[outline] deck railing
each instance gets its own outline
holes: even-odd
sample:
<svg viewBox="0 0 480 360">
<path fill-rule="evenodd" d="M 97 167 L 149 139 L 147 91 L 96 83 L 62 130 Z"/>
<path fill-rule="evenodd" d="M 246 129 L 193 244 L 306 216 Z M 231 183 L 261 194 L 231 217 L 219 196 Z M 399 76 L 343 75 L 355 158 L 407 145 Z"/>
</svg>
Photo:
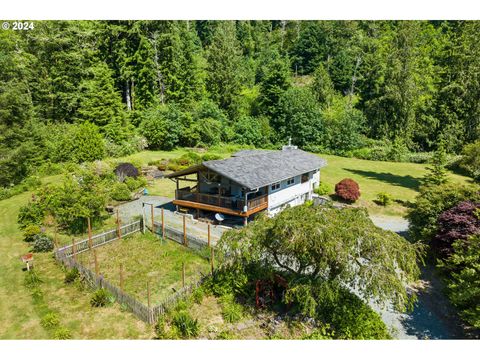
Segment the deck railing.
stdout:
<svg viewBox="0 0 480 360">
<path fill-rule="evenodd" d="M 193 192 L 187 189 L 180 189 L 176 191 L 176 199 L 181 200 L 212 205 L 235 210 L 242 211 L 244 210 L 245 200 L 234 197 L 228 197 L 217 195 L 207 194 L 203 193 Z M 247 206 L 248 210 L 254 209 L 267 203 L 268 199 L 268 195 L 265 194 L 249 200 L 247 202 Z"/>
</svg>

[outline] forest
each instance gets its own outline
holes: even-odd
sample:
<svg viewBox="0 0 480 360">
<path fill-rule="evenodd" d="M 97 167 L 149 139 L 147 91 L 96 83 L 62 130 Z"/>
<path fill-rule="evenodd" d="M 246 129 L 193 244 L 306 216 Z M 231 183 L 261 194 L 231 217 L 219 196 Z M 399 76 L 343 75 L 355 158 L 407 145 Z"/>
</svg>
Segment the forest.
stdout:
<svg viewBox="0 0 480 360">
<path fill-rule="evenodd" d="M 206 147 L 223 143 L 233 143 L 273 149 L 290 139 L 304 150 L 377 160 L 421 161 L 440 147 L 449 154 L 459 154 L 464 150 L 480 139 L 480 44 L 477 39 L 480 23 L 468 21 L 143 21 L 37 21 L 30 31 L 0 31 L 0 186 L 6 188 L 22 182 L 33 172 L 60 162 L 81 162 L 128 155 L 146 148 L 168 150 L 178 147 Z"/>
</svg>

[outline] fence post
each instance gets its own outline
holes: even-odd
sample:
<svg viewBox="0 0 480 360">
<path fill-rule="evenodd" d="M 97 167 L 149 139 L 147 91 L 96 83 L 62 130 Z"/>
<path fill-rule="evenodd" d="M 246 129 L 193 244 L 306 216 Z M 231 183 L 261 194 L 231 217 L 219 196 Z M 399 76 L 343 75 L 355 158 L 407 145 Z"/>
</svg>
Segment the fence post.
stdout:
<svg viewBox="0 0 480 360">
<path fill-rule="evenodd" d="M 150 204 L 150 207 L 152 219 L 152 233 L 155 234 L 155 225 L 153 217 L 153 204 Z"/>
<path fill-rule="evenodd" d="M 210 259 L 211 267 L 211 272 L 213 276 L 214 268 L 214 249 L 213 247 L 209 248 L 211 249 Z"/>
<path fill-rule="evenodd" d="M 142 203 L 142 231 L 144 235 L 145 233 L 146 222 L 145 209 L 145 205 L 144 207 L 145 203 L 143 201 Z"/>
<path fill-rule="evenodd" d="M 211 243 L 211 227 L 210 223 L 206 224 L 208 225 L 207 229 L 208 239 L 208 247 L 210 247 Z"/>
<path fill-rule="evenodd" d="M 76 249 L 75 238 L 72 238 L 72 250 L 73 258 L 76 262 Z"/>
<path fill-rule="evenodd" d="M 88 235 L 88 242 L 89 250 L 91 250 L 93 245 L 92 243 L 92 239 L 91 222 L 90 217 L 87 218 Z"/>
<path fill-rule="evenodd" d="M 162 229 L 162 239 L 166 238 L 165 237 L 165 231 L 164 214 L 164 208 L 161 208 L 161 213 Z"/>
<path fill-rule="evenodd" d="M 116 218 L 117 226 L 117 235 L 120 241 L 122 237 L 121 232 L 121 228 L 119 215 L 119 211 L 117 208 L 116 212 L 116 216 L 117 220 Z"/>
<path fill-rule="evenodd" d="M 59 249 L 58 248 L 58 237 L 57 230 L 57 226 L 55 223 L 54 228 L 54 242 L 55 250 Z"/>
<path fill-rule="evenodd" d="M 95 271 L 97 278 L 99 274 L 99 266 L 97 256 L 96 249 L 93 249 L 94 260 L 95 264 Z"/>
<path fill-rule="evenodd" d="M 120 288 L 123 292 L 123 281 L 124 283 L 123 274 L 123 264 L 120 264 Z"/>
<path fill-rule="evenodd" d="M 182 287 L 185 287 L 185 274 L 186 276 L 185 262 L 183 262 L 182 265 Z"/>
<path fill-rule="evenodd" d="M 183 215 L 183 242 L 185 246 L 187 246 L 187 242 L 186 225 L 186 217 L 187 216 Z"/>
<path fill-rule="evenodd" d="M 150 281 L 147 281 L 147 299 L 149 312 L 150 312 L 151 306 L 151 296 L 150 285 Z"/>
</svg>

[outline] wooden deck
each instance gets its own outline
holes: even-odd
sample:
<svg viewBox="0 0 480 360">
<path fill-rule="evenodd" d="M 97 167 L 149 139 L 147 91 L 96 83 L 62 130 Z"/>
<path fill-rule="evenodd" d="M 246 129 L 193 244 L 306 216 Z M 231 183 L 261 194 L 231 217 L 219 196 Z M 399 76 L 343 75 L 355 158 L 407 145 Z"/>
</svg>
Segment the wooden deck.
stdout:
<svg viewBox="0 0 480 360">
<path fill-rule="evenodd" d="M 226 207 L 198 202 L 174 199 L 172 204 L 182 207 L 197 209 L 214 212 L 237 216 L 246 217 L 258 212 L 264 210 L 268 208 L 268 200 L 265 196 L 265 201 L 260 201 L 260 199 L 256 199 L 250 200 L 252 206 L 248 208 L 247 212 L 243 212 L 243 211 Z"/>
</svg>

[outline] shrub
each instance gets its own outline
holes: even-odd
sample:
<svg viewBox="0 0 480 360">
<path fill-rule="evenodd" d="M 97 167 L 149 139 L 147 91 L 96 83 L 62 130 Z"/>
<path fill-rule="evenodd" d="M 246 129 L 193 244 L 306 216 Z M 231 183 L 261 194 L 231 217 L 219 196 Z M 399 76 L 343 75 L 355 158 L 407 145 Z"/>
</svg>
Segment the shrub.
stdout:
<svg viewBox="0 0 480 360">
<path fill-rule="evenodd" d="M 393 198 L 391 194 L 383 192 L 377 194 L 376 202 L 380 205 L 385 206 L 389 205 L 393 202 Z"/>
<path fill-rule="evenodd" d="M 238 321 L 242 318 L 243 314 L 243 309 L 241 305 L 237 303 L 233 300 L 223 303 L 222 306 L 222 315 L 225 321 L 229 323 L 234 323 Z"/>
<path fill-rule="evenodd" d="M 71 333 L 69 329 L 63 327 L 59 327 L 61 328 L 56 329 L 53 335 L 53 338 L 57 340 L 67 340 L 72 338 Z"/>
<path fill-rule="evenodd" d="M 474 203 L 470 201 L 464 201 L 445 211 L 438 217 L 438 230 L 431 243 L 432 247 L 442 256 L 450 255 L 452 251 L 452 244 L 457 240 L 466 240 L 470 235 L 480 234 L 480 203 Z"/>
<path fill-rule="evenodd" d="M 100 289 L 99 289 L 94 292 L 90 301 L 91 306 L 94 307 L 103 307 L 108 305 L 112 303 L 112 299 L 110 294 L 106 289 L 102 288 Z"/>
<path fill-rule="evenodd" d="M 161 316 L 161 317 L 158 318 L 157 322 L 154 327 L 156 336 L 159 339 L 168 339 L 169 337 L 169 333 L 167 330 L 166 322 L 165 318 Z"/>
<path fill-rule="evenodd" d="M 133 164 L 129 163 L 119 163 L 121 164 L 117 165 L 114 171 L 119 181 L 122 182 L 126 179 L 130 177 L 132 178 L 136 178 L 140 175 L 138 170 Z"/>
<path fill-rule="evenodd" d="M 192 299 L 194 303 L 199 304 L 202 302 L 205 295 L 204 291 L 202 287 L 199 287 L 195 289 L 192 294 Z"/>
<path fill-rule="evenodd" d="M 43 233 L 41 233 L 34 236 L 34 240 L 33 249 L 34 252 L 48 252 L 53 250 L 54 246 L 52 239 L 47 235 Z"/>
<path fill-rule="evenodd" d="M 110 195 L 113 200 L 120 201 L 126 201 L 131 199 L 131 193 L 127 185 L 123 183 L 118 183 L 118 182 L 113 185 L 111 190 Z"/>
<path fill-rule="evenodd" d="M 450 276 L 447 280 L 448 292 L 449 297 L 452 302 L 460 311 L 460 316 L 468 323 L 480 330 L 480 308 L 479 304 L 480 292 L 480 235 L 473 236 L 468 239 L 468 246 L 465 241 L 459 240 L 453 243 L 453 254 L 444 262 L 440 262 L 441 266 L 451 270 Z"/>
<path fill-rule="evenodd" d="M 463 156 L 459 162 L 460 167 L 467 171 L 476 181 L 480 181 L 480 139 L 476 142 L 471 144 L 466 145 L 463 150 L 462 153 Z"/>
<path fill-rule="evenodd" d="M 78 269 L 76 268 L 72 268 L 72 269 L 68 271 L 65 275 L 65 277 L 64 282 L 68 284 L 69 283 L 73 283 L 79 276 L 80 275 Z"/>
<path fill-rule="evenodd" d="M 60 322 L 57 314 L 53 312 L 48 312 L 41 320 L 41 325 L 46 329 L 51 329 L 59 325 Z"/>
<path fill-rule="evenodd" d="M 45 217 L 43 205 L 39 202 L 30 202 L 30 203 L 19 208 L 19 212 L 17 218 L 18 223 L 20 228 L 23 229 L 30 225 L 41 225 Z"/>
<path fill-rule="evenodd" d="M 202 155 L 202 161 L 218 160 L 222 159 L 222 156 L 215 154 L 210 153 L 206 153 Z"/>
<path fill-rule="evenodd" d="M 71 144 L 72 150 L 70 155 L 72 160 L 77 163 L 92 161 L 102 159 L 105 155 L 105 147 L 104 140 L 99 131 L 99 128 L 94 124 L 87 122 L 77 125 L 76 125 L 72 133 L 72 137 Z"/>
<path fill-rule="evenodd" d="M 171 150 L 178 145 L 183 129 L 183 124 L 185 115 L 174 105 L 164 105 L 154 108 L 152 108 L 144 112 L 139 128 L 140 133 L 147 139 L 149 149 Z"/>
<path fill-rule="evenodd" d="M 33 225 L 28 225 L 24 230 L 23 234 L 24 238 L 24 241 L 29 242 L 33 242 L 34 240 L 35 235 L 40 234 L 41 232 L 41 230 L 39 226 L 37 225 L 35 225 L 31 224 Z"/>
<path fill-rule="evenodd" d="M 327 195 L 331 194 L 333 191 L 333 189 L 331 185 L 323 182 L 321 182 L 318 187 L 314 189 L 314 192 L 320 196 Z"/>
<path fill-rule="evenodd" d="M 178 331 L 180 335 L 184 338 L 194 338 L 198 336 L 200 328 L 197 319 L 193 319 L 189 313 L 185 310 L 181 310 L 176 313 L 173 317 L 172 324 Z"/>
<path fill-rule="evenodd" d="M 462 201 L 469 200 L 475 202 L 480 200 L 480 188 L 471 185 L 467 186 L 460 186 L 457 184 L 450 184 L 446 184 L 426 187 L 421 187 L 419 195 L 417 195 L 415 202 L 411 207 L 407 215 L 410 224 L 409 229 L 409 233 L 414 240 L 421 240 L 429 243 L 437 231 L 438 225 L 437 220 L 441 213 L 453 207 Z"/>
<path fill-rule="evenodd" d="M 145 178 L 141 177 L 140 177 L 136 179 L 129 177 L 127 177 L 124 182 L 127 186 L 130 191 L 134 191 L 142 187 L 146 186 L 147 182 Z"/>
<path fill-rule="evenodd" d="M 337 196 L 346 201 L 353 202 L 355 202 L 360 196 L 360 191 L 358 183 L 351 179 L 342 179 L 339 183 L 338 182 L 335 186 L 335 192 Z"/>
</svg>

